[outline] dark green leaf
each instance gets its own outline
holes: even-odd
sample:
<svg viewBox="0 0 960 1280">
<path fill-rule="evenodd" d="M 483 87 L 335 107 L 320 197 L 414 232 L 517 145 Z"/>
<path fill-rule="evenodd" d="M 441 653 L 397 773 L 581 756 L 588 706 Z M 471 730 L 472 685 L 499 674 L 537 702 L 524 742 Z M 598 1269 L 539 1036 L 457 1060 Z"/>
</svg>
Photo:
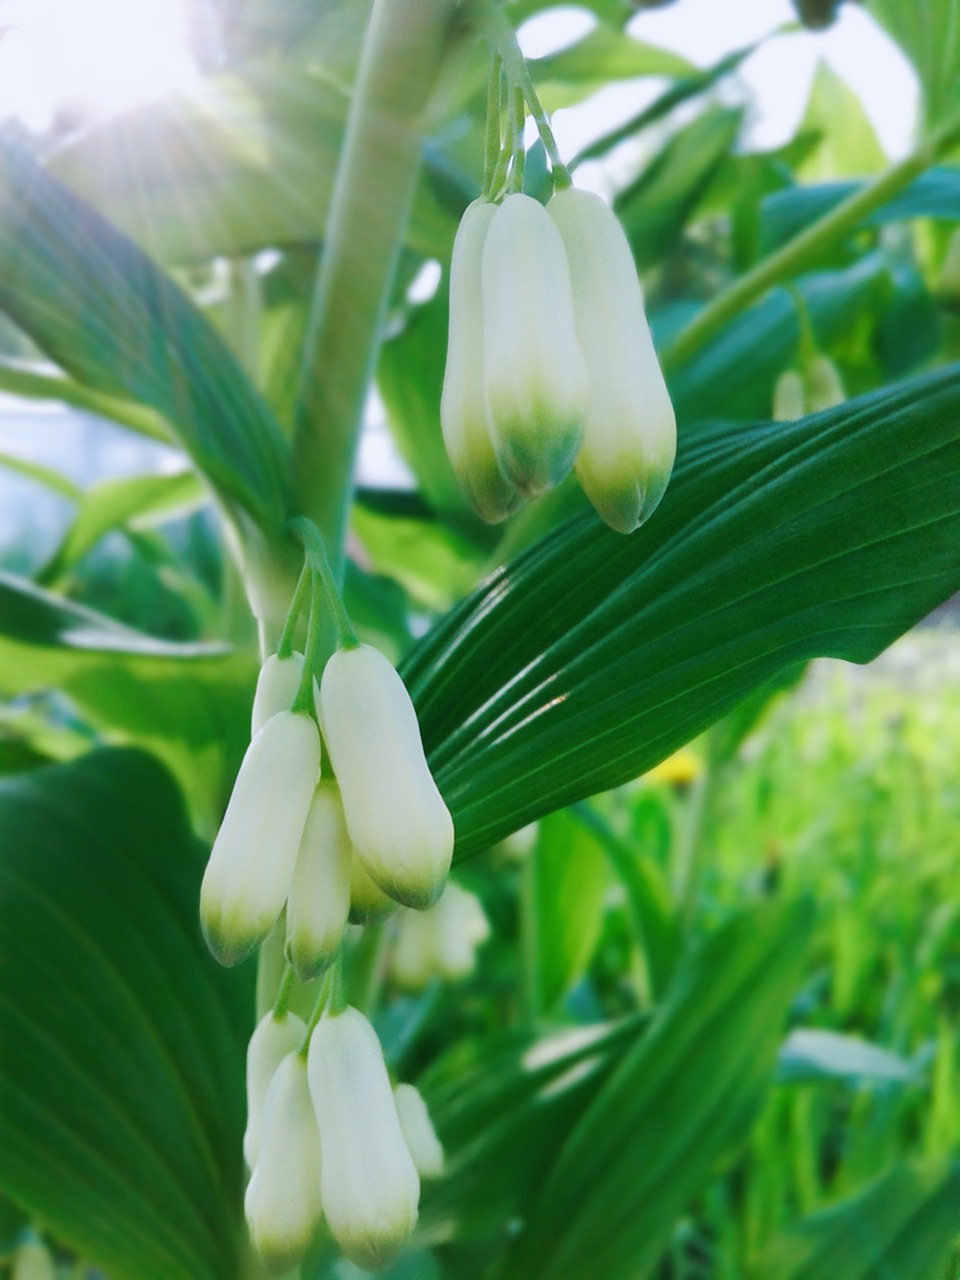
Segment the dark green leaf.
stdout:
<svg viewBox="0 0 960 1280">
<path fill-rule="evenodd" d="M 168 775 L 149 756 L 127 751 L 102 751 L 75 762 L 0 780 L 0 963 L 3 973 L 0 1025 L 3 1053 L 3 1104 L 0 1108 L 0 1185 L 75 1250 L 118 1280 L 234 1280 L 238 1273 L 237 1245 L 242 1177 L 239 1143 L 243 1120 L 242 1063 L 252 995 L 247 975 L 224 974 L 211 963 L 200 938 L 196 907 L 203 857 L 186 821 L 182 800 Z"/>
<path fill-rule="evenodd" d="M 770 1074 L 782 1023 L 797 983 L 810 924 L 809 913 L 795 906 L 769 905 L 741 915 L 722 928 L 688 959 L 646 1034 L 630 1049 L 570 1134 L 542 1186 L 504 1275 L 535 1275 L 541 1280 L 593 1275 L 611 1279 L 650 1276 L 680 1212 L 730 1147 L 742 1141 Z"/>
<path fill-rule="evenodd" d="M 77 382 L 108 396 L 131 399 L 152 407 L 166 419 L 189 454 L 226 501 L 245 510 L 268 530 L 283 516 L 287 448 L 275 421 L 222 341 L 187 296 L 134 245 L 21 152 L 8 148 L 0 152 L 0 307 Z"/>
<path fill-rule="evenodd" d="M 770 1244 L 750 1274 L 755 1280 L 822 1280 L 827 1276 L 853 1280 L 948 1280 L 947 1259 L 957 1234 L 960 1193 L 960 1165 L 937 1161 L 896 1166 L 854 1197 L 789 1228 Z"/>
<path fill-rule="evenodd" d="M 651 522 L 627 538 L 611 533 L 592 514 L 576 518 L 494 574 L 422 641 L 404 666 L 434 771 L 454 814 L 460 858 L 571 801 L 632 779 L 665 757 L 784 669 L 819 654 L 867 662 L 960 586 L 960 367 L 954 366 L 798 422 L 713 430 L 684 445 L 670 490 Z"/>
</svg>

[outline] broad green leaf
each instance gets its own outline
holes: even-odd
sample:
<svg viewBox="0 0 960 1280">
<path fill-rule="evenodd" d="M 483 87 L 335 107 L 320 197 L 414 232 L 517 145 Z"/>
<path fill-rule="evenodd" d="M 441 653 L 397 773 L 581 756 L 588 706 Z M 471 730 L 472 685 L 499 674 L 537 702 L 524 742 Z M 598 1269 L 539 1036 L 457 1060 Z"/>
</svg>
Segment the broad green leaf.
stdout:
<svg viewBox="0 0 960 1280">
<path fill-rule="evenodd" d="M 117 1280 L 236 1280 L 241 1192 L 242 1062 L 252 1003 L 249 974 L 225 974 L 211 963 L 199 935 L 196 904 L 204 856 L 187 823 L 182 799 L 169 776 L 148 755 L 112 750 L 0 780 L 0 1037 L 3 1043 L 3 1104 L 0 1108 L 0 1186 L 82 1256 Z"/>
<path fill-rule="evenodd" d="M 866 7 L 900 47 L 913 64 L 921 83 L 925 119 L 928 126 L 937 124 L 953 115 L 960 106 L 960 0 L 923 0 L 919 5 L 903 4 L 901 0 L 866 0 Z"/>
<path fill-rule="evenodd" d="M 676 134 L 645 168 L 640 176 L 617 196 L 613 206 L 621 220 L 639 266 L 644 267 L 657 262 L 680 236 L 718 170 L 736 142 L 742 119 L 741 110 L 716 108 L 699 115 Z"/>
<path fill-rule="evenodd" d="M 207 500 L 206 491 L 194 471 L 185 471 L 169 474 L 155 474 L 102 481 L 92 486 L 81 495 L 77 513 L 56 553 L 37 577 L 41 583 L 53 582 L 84 556 L 107 532 L 129 525 L 135 529 L 145 528 L 158 520 L 195 510 Z"/>
<path fill-rule="evenodd" d="M 283 515 L 287 450 L 278 426 L 223 343 L 188 297 L 123 235 L 20 152 L 9 147 L 0 152 L 0 307 L 76 381 L 103 395 L 139 401 L 161 414 L 197 465 L 225 501 L 244 510 L 264 528 L 271 529 Z"/>
<path fill-rule="evenodd" d="M 0 693 L 12 696 L 57 687 L 76 702 L 93 728 L 150 747 L 175 771 L 197 812 L 209 821 L 215 819 L 221 793 L 231 779 L 249 736 L 249 714 L 256 671 L 252 660 L 215 644 L 177 644 L 155 639 L 7 574 L 0 573 Z"/>
<path fill-rule="evenodd" d="M 778 288 L 733 320 L 714 341 L 708 344 L 686 365 L 671 376 L 668 384 L 680 425 L 721 419 L 746 420 L 769 417 L 772 410 L 773 390 L 779 374 L 797 358 L 800 341 L 800 327 L 795 300 L 786 289 Z M 836 337 L 847 334 L 853 321 L 889 288 L 889 268 L 882 254 L 870 254 L 846 270 L 817 272 L 796 280 L 796 288 L 806 307 L 819 343 L 826 349 Z M 662 316 L 660 326 L 653 322 L 658 341 L 663 342 L 668 321 L 679 317 Z"/>
<path fill-rule="evenodd" d="M 887 166 L 888 160 L 859 98 L 825 60 L 818 62 L 800 131 L 820 134 L 820 143 L 800 168 L 801 179 L 809 182 L 847 176 L 860 176 L 880 172 Z"/>
<path fill-rule="evenodd" d="M 421 1224 L 427 1239 L 489 1242 L 501 1250 L 504 1224 L 514 1218 L 536 1192 L 573 1123 L 577 1120 L 610 1072 L 646 1029 L 647 1019 L 634 1017 L 613 1024 L 573 1029 L 540 1039 L 518 1032 L 455 1046 L 419 1082 L 447 1154 L 447 1173 L 439 1183 L 424 1185 Z"/>
<path fill-rule="evenodd" d="M 546 818 L 540 825 L 538 838 L 525 863 L 526 889 L 531 899 L 524 917 L 534 935 L 524 941 L 530 949 L 529 961 L 534 989 L 534 1008 L 548 1014 L 586 968 L 598 940 L 603 916 L 603 897 L 610 879 L 601 847 L 589 829 L 563 810 Z"/>
<path fill-rule="evenodd" d="M 41 464 L 7 453 L 0 453 L 0 467 L 13 472 L 37 483 L 73 503 L 81 502 L 83 491 L 60 472 Z"/>
<path fill-rule="evenodd" d="M 780 1049 L 777 1064 L 777 1078 L 780 1082 L 792 1084 L 825 1079 L 838 1079 L 856 1083 L 867 1081 L 877 1083 L 914 1081 L 917 1076 L 916 1066 L 896 1053 L 859 1038 L 823 1029 L 799 1028 L 792 1031 Z"/>
<path fill-rule="evenodd" d="M 250 59 L 241 70 L 203 79 L 196 89 L 125 113 L 70 142 L 51 159 L 50 170 L 81 197 L 106 215 L 156 259 L 173 264 L 204 262 L 218 255 L 247 256 L 265 248 L 301 246 L 322 240 L 349 105 L 353 68 L 324 47 L 318 58 Z M 456 228 L 457 212 L 446 207 L 428 173 L 418 187 L 406 236 L 408 245 L 427 255 L 448 255 Z"/>
<path fill-rule="evenodd" d="M 960 586 L 960 366 L 954 366 L 794 423 L 718 428 L 683 444 L 672 484 L 654 518 L 627 539 L 606 530 L 592 514 L 575 518 L 494 574 L 420 642 L 402 669 L 414 699 L 431 765 L 452 810 L 461 858 L 559 806 L 634 778 L 678 748 L 784 669 L 821 654 L 866 663 Z"/>
<path fill-rule="evenodd" d="M 946 1266 L 957 1235 L 957 1207 L 960 1202 L 960 1164 L 943 1161 L 897 1165 L 855 1196 L 790 1227 L 773 1241 L 749 1273 L 753 1280 L 776 1276 L 778 1280 L 818 1280 L 834 1276 L 849 1280 L 948 1280 L 954 1271 Z"/>
<path fill-rule="evenodd" d="M 761 243 L 765 252 L 770 252 L 796 235 L 860 189 L 863 184 L 855 182 L 828 182 L 811 185 L 791 186 L 764 199 L 761 210 Z M 918 217 L 928 217 L 952 222 L 960 220 L 960 168 L 941 166 L 930 169 L 888 201 L 872 211 L 864 225 L 875 226 Z"/>
<path fill-rule="evenodd" d="M 541 1280 L 593 1275 L 609 1279 L 650 1276 L 680 1212 L 731 1147 L 742 1140 L 769 1078 L 782 1023 L 798 982 L 811 913 L 781 903 L 746 911 L 716 932 L 687 959 L 646 1034 L 629 1050 L 570 1134 L 540 1188 L 504 1274 L 537 1276 Z"/>
<path fill-rule="evenodd" d="M 648 76 L 691 76 L 698 70 L 687 60 L 676 53 L 647 44 L 610 25 L 601 23 L 576 43 L 547 56 L 531 60 L 530 71 L 539 88 L 544 105 L 548 111 L 571 105 L 613 81 Z"/>
</svg>

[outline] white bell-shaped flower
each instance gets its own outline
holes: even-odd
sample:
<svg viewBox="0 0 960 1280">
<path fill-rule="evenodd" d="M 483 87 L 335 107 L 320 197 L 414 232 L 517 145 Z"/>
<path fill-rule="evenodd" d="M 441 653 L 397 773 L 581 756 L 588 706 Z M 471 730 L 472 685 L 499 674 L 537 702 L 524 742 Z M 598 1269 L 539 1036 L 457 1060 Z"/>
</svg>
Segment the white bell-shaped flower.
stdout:
<svg viewBox="0 0 960 1280">
<path fill-rule="evenodd" d="M 336 652 L 329 660 L 322 674 L 318 710 L 332 765 L 340 787 L 348 830 L 354 847 L 370 876 L 383 891 L 402 904 L 424 908 L 434 903 L 442 891 L 451 863 L 454 840 L 453 821 L 427 765 L 415 710 L 403 682 L 391 664 L 379 651 L 366 644 Z"/>
<path fill-rule="evenodd" d="M 13 1253 L 11 1261 L 12 1265 L 10 1280 L 57 1280 L 56 1268 L 52 1254 L 40 1239 L 27 1239 L 17 1246 Z"/>
<path fill-rule="evenodd" d="M 210 950 L 222 964 L 233 965 L 244 959 L 266 938 L 284 906 L 291 883 L 300 842 L 320 770 L 320 740 L 316 724 L 308 715 L 285 711 L 271 717 L 250 744 L 243 761 L 202 882 L 200 900 L 201 925 Z"/>
<path fill-rule="evenodd" d="M 448 457 L 464 492 L 479 516 L 492 523 L 505 519 L 519 504 L 520 495 L 505 477 L 495 454 L 486 394 L 481 293 L 481 267 L 483 247 L 496 206 L 479 199 L 468 206 L 459 225 L 452 253 L 449 282 L 449 335 L 440 411 L 441 424 Z"/>
<path fill-rule="evenodd" d="M 354 854 L 347 829 L 338 787 L 333 780 L 322 780 L 317 787 L 306 821 L 287 903 L 287 956 L 299 978 L 307 982 L 329 964 L 338 949 L 349 916 L 351 896 L 351 876 Z"/>
<path fill-rule="evenodd" d="M 444 1152 L 435 1130 L 425 1101 L 419 1091 L 412 1084 L 402 1083 L 394 1087 L 394 1097 L 401 1128 L 418 1173 L 422 1179 L 435 1179 L 442 1176 L 444 1169 Z"/>
<path fill-rule="evenodd" d="M 488 409 L 495 450 L 506 477 L 522 494 L 533 496 L 560 482 L 569 471 L 582 441 L 587 397 L 587 373 L 576 334 L 570 272 L 562 239 L 543 206 L 530 197 L 519 193 L 508 196 L 495 212 L 487 231 L 482 256 L 483 352 Z"/>
<path fill-rule="evenodd" d="M 321 1145 L 310 1094 L 306 1059 L 295 1051 L 284 1058 L 274 1074 L 264 1103 L 258 1157 L 245 1197 L 245 1214 L 253 1243 L 267 1270 L 282 1273 L 297 1265 L 308 1248 L 322 1216 L 322 1189 Z"/>
<path fill-rule="evenodd" d="M 312 1036 L 308 1056 L 309 1084 L 322 1146 L 321 1193 L 323 1212 L 332 1235 L 347 1259 L 370 1270 L 383 1266 L 411 1233 L 418 1219 L 419 1175 L 403 1135 L 379 1040 L 366 1017 L 349 1007 L 338 1013 L 324 1013 Z"/>
<path fill-rule="evenodd" d="M 299 1048 L 306 1034 L 306 1025 L 300 1017 L 288 1011 L 278 1017 L 272 1011 L 260 1020 L 248 1044 L 246 1065 L 247 1123 L 243 1141 L 243 1151 L 248 1167 L 253 1169 L 258 1158 L 260 1125 L 264 1105 L 270 1084 L 277 1069 L 285 1057 Z"/>
<path fill-rule="evenodd" d="M 476 968 L 476 950 L 489 936 L 490 928 L 482 906 L 476 896 L 453 882 L 449 882 L 437 905 L 426 912 L 403 911 L 397 922 L 395 944 L 391 959 L 391 971 L 398 984 L 409 990 L 420 990 L 434 978 L 455 981 L 468 977 Z"/>
<path fill-rule="evenodd" d="M 645 316 L 641 286 L 628 242 L 614 213 L 598 195 L 569 187 L 552 197 L 546 211 L 562 238 L 571 275 L 577 338 L 586 363 L 588 384 L 583 443 L 575 464 L 577 478 L 601 518 L 614 530 L 627 534 L 650 516 L 662 497 L 672 470 L 676 449 L 676 419 Z"/>
<path fill-rule="evenodd" d="M 270 655 L 261 667 L 253 703 L 251 721 L 251 738 L 256 736 L 268 719 L 282 711 L 290 711 L 301 683 L 305 659 L 303 654 L 295 651 L 287 657 L 281 657 L 277 654 Z"/>
<path fill-rule="evenodd" d="M 808 413 L 816 413 L 845 403 L 846 395 L 840 375 L 833 361 L 821 354 L 811 358 L 805 367 L 806 396 Z"/>
</svg>

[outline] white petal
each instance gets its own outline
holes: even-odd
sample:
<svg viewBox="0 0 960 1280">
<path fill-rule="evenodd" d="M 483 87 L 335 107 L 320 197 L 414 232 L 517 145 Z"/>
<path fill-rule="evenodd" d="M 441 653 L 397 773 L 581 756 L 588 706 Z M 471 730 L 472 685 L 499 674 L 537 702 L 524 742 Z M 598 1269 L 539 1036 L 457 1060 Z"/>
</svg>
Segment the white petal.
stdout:
<svg viewBox="0 0 960 1280">
<path fill-rule="evenodd" d="M 320 743 L 317 727 L 309 716 L 283 711 L 270 718 L 251 743 L 244 758 L 203 879 L 200 901 L 201 924 L 210 950 L 224 965 L 239 963 L 267 937 L 286 900 L 309 807 L 319 775 Z"/>
<path fill-rule="evenodd" d="M 846 394 L 837 368 L 829 358 L 821 355 L 812 358 L 805 369 L 808 411 L 814 413 L 834 407 L 845 402 Z"/>
<path fill-rule="evenodd" d="M 437 951 L 438 915 L 439 905 L 427 911 L 404 910 L 398 917 L 395 940 L 390 962 L 391 973 L 397 984 L 409 991 L 419 991 L 440 973 Z"/>
<path fill-rule="evenodd" d="M 401 903 L 422 908 L 434 903 L 442 890 L 451 863 L 454 839 L 453 821 L 427 766 L 415 710 L 401 679 L 387 659 L 370 645 L 335 652 L 322 674 L 319 704 L 321 723 L 341 792 L 350 838 L 368 873 L 382 890 Z"/>
<path fill-rule="evenodd" d="M 450 269 L 449 296 L 449 335 L 440 411 L 444 441 L 451 464 L 467 497 L 482 518 L 492 523 L 505 519 L 518 505 L 521 497 L 503 474 L 494 449 L 485 391 L 483 347 L 483 317 L 481 301 L 481 266 L 483 245 L 496 206 L 478 199 L 469 206 L 462 217 L 455 240 Z"/>
<path fill-rule="evenodd" d="M 351 869 L 354 856 L 346 826 L 339 790 L 333 781 L 320 781 L 307 817 L 287 904 L 287 955 L 299 978 L 306 982 L 315 976 L 333 959 L 345 929 L 350 908 Z"/>
<path fill-rule="evenodd" d="M 444 1166 L 444 1152 L 435 1131 L 424 1098 L 413 1085 L 402 1083 L 394 1088 L 394 1097 L 401 1128 L 420 1178 L 433 1179 L 442 1177 Z"/>
<path fill-rule="evenodd" d="M 348 1008 L 336 1014 L 325 1013 L 312 1036 L 308 1062 L 309 1081 L 323 1152 L 321 1187 L 323 1211 L 333 1237 L 345 1255 L 359 1266 L 373 1270 L 385 1264 L 415 1227 L 418 1213 L 419 1178 L 401 1129 L 379 1041 L 369 1022 L 356 1009 Z"/>
<path fill-rule="evenodd" d="M 399 903 L 387 894 L 373 881 L 361 860 L 354 849 L 351 866 L 349 921 L 354 925 L 370 925 L 380 923 L 399 909 Z"/>
<path fill-rule="evenodd" d="M 497 210 L 488 229 L 482 256 L 483 337 L 487 400 L 494 443 L 503 471 L 522 493 L 534 495 L 558 483 L 569 472 L 580 445 L 586 401 L 586 371 L 575 328 L 570 274 L 561 238 L 542 205 L 530 197 L 518 193 L 507 197 Z"/>
<path fill-rule="evenodd" d="M 306 1026 L 302 1019 L 289 1012 L 277 1018 L 271 1011 L 259 1022 L 249 1042 L 246 1063 L 247 1107 L 247 1124 L 243 1142 L 244 1156 L 250 1169 L 256 1165 L 259 1148 L 260 1125 L 264 1104 L 270 1084 L 277 1069 L 285 1057 L 299 1047 L 306 1033 Z"/>
<path fill-rule="evenodd" d="M 258 1160 L 245 1197 L 245 1213 L 253 1242 L 267 1269 L 280 1273 L 295 1266 L 303 1256 L 321 1219 L 321 1146 L 308 1086 L 306 1061 L 296 1051 L 283 1059 L 274 1075 L 264 1104 Z"/>
<path fill-rule="evenodd" d="M 275 654 L 269 656 L 260 671 L 252 709 L 251 738 L 256 736 L 267 720 L 277 713 L 291 709 L 301 681 L 304 665 L 304 655 L 294 651 L 288 658 L 282 658 Z"/>
<path fill-rule="evenodd" d="M 773 399 L 772 416 L 775 421 L 793 421 L 803 417 L 805 412 L 805 388 L 803 378 L 798 371 L 791 369 L 782 372 L 775 385 Z"/>
<path fill-rule="evenodd" d="M 575 463 L 578 479 L 602 519 L 618 532 L 629 533 L 651 514 L 662 496 L 671 472 L 676 450 L 675 415 L 653 345 L 643 306 L 642 291 L 630 249 L 616 216 L 597 195 L 570 187 L 554 196 L 546 210 L 562 237 L 570 267 L 577 335 L 586 364 L 589 387 L 582 448 Z"/>
</svg>

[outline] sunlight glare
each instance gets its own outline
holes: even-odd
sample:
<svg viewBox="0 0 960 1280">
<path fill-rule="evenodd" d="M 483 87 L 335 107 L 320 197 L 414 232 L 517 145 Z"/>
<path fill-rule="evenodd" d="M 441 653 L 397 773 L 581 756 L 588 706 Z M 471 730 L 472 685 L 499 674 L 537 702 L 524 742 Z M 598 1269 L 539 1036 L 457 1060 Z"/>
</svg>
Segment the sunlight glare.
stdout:
<svg viewBox="0 0 960 1280">
<path fill-rule="evenodd" d="M 175 89 L 186 87 L 198 74 L 187 46 L 182 0 L 73 0 L 0 0 L 0 47 L 0 116 L 16 115 L 31 129 L 47 128 L 60 109 L 76 109 L 96 118 L 116 113 Z"/>
</svg>

